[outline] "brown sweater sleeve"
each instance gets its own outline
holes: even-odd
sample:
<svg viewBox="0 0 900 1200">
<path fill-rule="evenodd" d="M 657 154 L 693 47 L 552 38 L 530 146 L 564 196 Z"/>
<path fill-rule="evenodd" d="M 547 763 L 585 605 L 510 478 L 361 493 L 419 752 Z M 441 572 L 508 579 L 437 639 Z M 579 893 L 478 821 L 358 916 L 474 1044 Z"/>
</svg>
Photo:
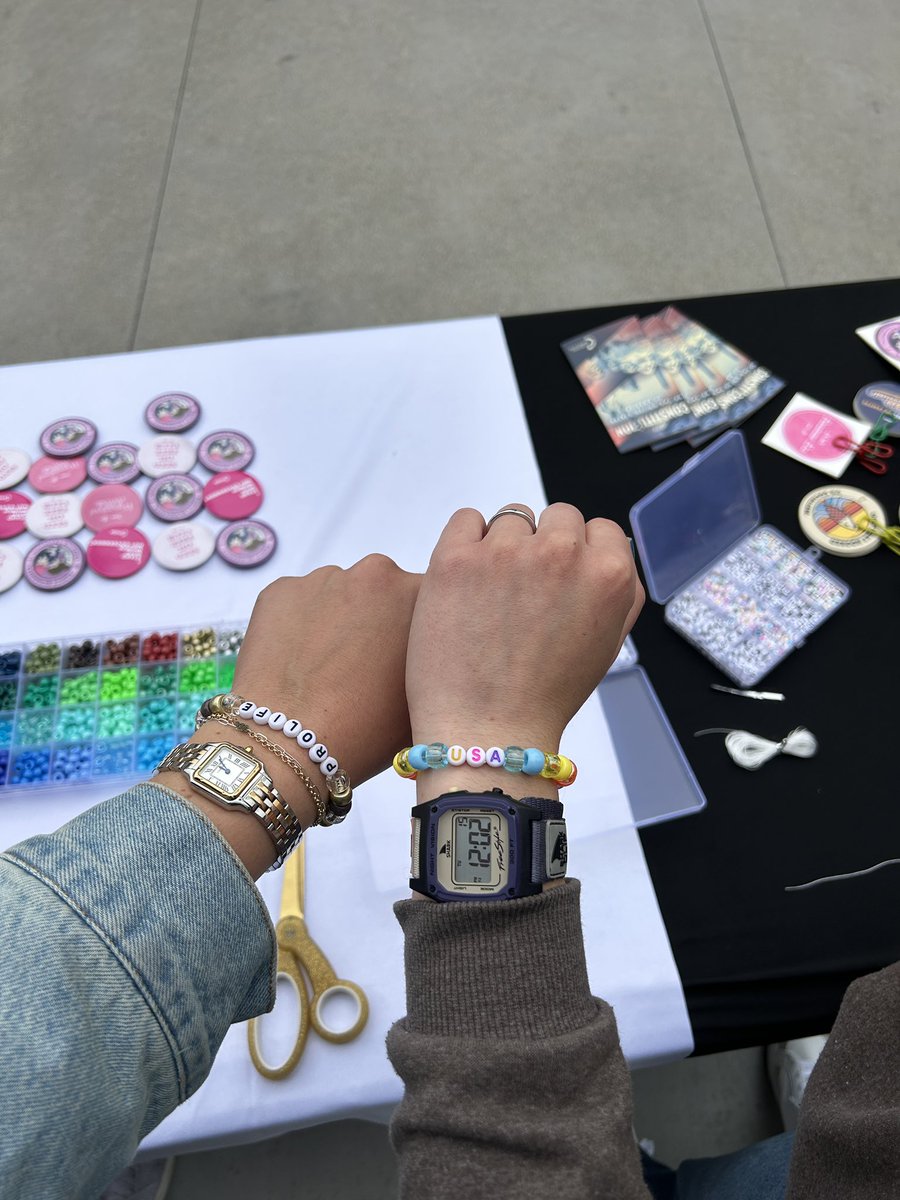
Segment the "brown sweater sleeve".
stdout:
<svg viewBox="0 0 900 1200">
<path fill-rule="evenodd" d="M 394 906 L 404 932 L 408 1015 L 392 1027 L 387 1040 L 389 1057 L 406 1090 L 391 1124 L 391 1138 L 400 1162 L 401 1196 L 425 1200 L 457 1200 L 461 1194 L 578 1200 L 601 1195 L 623 1200 L 648 1200 L 633 1133 L 631 1088 L 611 1006 L 590 995 L 580 923 L 580 884 L 573 879 L 539 896 L 507 902 L 441 904 L 408 900 Z"/>
<path fill-rule="evenodd" d="M 792 1157 L 787 1200 L 819 1200 L 831 1196 L 846 1200 L 896 1200 L 900 1195 L 900 962 L 886 969 L 855 981 L 847 990 L 835 1026 L 808 1083 L 802 1104 Z"/>
</svg>

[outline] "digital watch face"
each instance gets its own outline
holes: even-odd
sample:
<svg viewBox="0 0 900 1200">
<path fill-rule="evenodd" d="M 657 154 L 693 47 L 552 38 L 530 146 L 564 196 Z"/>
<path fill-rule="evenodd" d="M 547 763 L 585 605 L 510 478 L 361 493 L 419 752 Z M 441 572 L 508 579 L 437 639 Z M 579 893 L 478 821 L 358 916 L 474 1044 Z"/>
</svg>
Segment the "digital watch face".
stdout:
<svg viewBox="0 0 900 1200">
<path fill-rule="evenodd" d="M 236 750 L 224 746 L 217 749 L 194 773 L 194 778 L 205 784 L 224 797 L 235 797 L 250 779 L 259 773 L 261 769 L 259 765 Z"/>
<path fill-rule="evenodd" d="M 463 809 L 443 813 L 439 820 L 438 835 L 439 851 L 437 861 L 439 883 L 448 890 L 457 892 L 494 893 L 506 887 L 509 874 L 508 824 L 497 812 L 475 809 Z"/>
</svg>

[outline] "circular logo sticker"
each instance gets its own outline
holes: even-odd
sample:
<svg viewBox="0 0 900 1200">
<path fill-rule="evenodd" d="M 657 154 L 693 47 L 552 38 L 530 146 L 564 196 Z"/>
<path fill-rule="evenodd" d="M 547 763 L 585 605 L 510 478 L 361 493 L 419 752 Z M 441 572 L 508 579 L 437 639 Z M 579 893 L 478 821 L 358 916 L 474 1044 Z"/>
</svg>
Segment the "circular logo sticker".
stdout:
<svg viewBox="0 0 900 1200">
<path fill-rule="evenodd" d="M 56 493 L 73 491 L 83 483 L 86 477 L 86 466 L 85 459 L 81 457 L 66 459 L 43 457 L 34 462 L 28 473 L 28 481 L 35 490 L 44 493 Z"/>
<path fill-rule="evenodd" d="M 139 519 L 143 510 L 143 504 L 140 496 L 134 489 L 122 484 L 105 484 L 94 489 L 83 498 L 81 510 L 84 523 L 92 531 L 97 532 L 115 527 L 130 529 Z M 88 554 L 89 565 L 93 565 Z"/>
<path fill-rule="evenodd" d="M 889 382 L 881 382 L 867 385 L 859 390 L 854 399 L 853 406 L 856 416 L 861 420 L 875 424 L 885 415 L 894 419 L 887 431 L 889 436 L 900 437 L 900 385 Z"/>
<path fill-rule="evenodd" d="M 66 538 L 55 538 L 39 542 L 28 552 L 24 565 L 24 574 L 27 581 L 33 586 L 41 590 L 50 591 L 60 590 L 74 583 L 81 575 L 85 566 L 85 555 L 80 545 L 73 540 Z"/>
<path fill-rule="evenodd" d="M 879 348 L 887 357 L 896 361 L 900 361 L 900 319 L 884 323 L 875 333 L 875 340 Z"/>
<path fill-rule="evenodd" d="M 26 478 L 32 461 L 23 451 L 9 448 L 0 450 L 0 489 L 12 488 Z"/>
<path fill-rule="evenodd" d="M 229 471 L 217 474 L 208 481 L 203 490 L 203 500 L 207 508 L 213 515 L 228 520 L 235 520 L 252 516 L 259 508 L 263 501 L 263 491 L 257 480 L 251 475 L 241 471 Z"/>
<path fill-rule="evenodd" d="M 188 393 L 173 392 L 157 396 L 149 403 L 145 411 L 145 420 L 150 427 L 161 432 L 178 433 L 190 428 L 200 419 L 201 407 L 197 399 Z"/>
<path fill-rule="evenodd" d="M 45 454 L 57 457 L 71 457 L 85 453 L 96 442 L 97 430 L 93 423 L 81 417 L 68 417 L 53 422 L 44 429 L 40 436 L 40 445 Z"/>
<path fill-rule="evenodd" d="M 205 436 L 198 447 L 198 459 L 211 472 L 236 471 L 245 469 L 254 458 L 255 450 L 253 443 L 247 436 L 236 431 L 218 431 Z"/>
<path fill-rule="evenodd" d="M 241 520 L 227 525 L 219 534 L 216 541 L 216 549 L 220 557 L 230 565 L 242 568 L 256 567 L 266 562 L 273 554 L 277 546 L 277 538 L 275 532 L 266 524 L 257 520 Z"/>
<path fill-rule="evenodd" d="M 26 514 L 32 502 L 26 495 L 15 491 L 0 492 L 0 540 L 12 538 L 23 532 L 26 527 Z"/>
<path fill-rule="evenodd" d="M 868 529 L 870 515 L 880 526 L 885 524 L 885 512 L 874 498 L 865 492 L 833 485 L 816 489 L 804 496 L 798 511 L 800 526 L 810 541 L 831 553 L 846 557 L 856 557 L 870 553 L 879 547 L 880 539 Z"/>
<path fill-rule="evenodd" d="M 146 495 L 147 508 L 154 516 L 163 521 L 174 522 L 189 520 L 201 509 L 203 501 L 203 488 L 199 481 L 187 474 L 174 474 L 162 476 L 154 480 L 148 488 Z"/>
<path fill-rule="evenodd" d="M 125 484 L 133 481 L 141 473 L 138 461 L 138 447 L 128 442 L 114 442 L 105 444 L 93 451 L 87 463 L 87 472 L 91 479 L 98 483 L 118 483 Z"/>
<path fill-rule="evenodd" d="M 783 424 L 783 434 L 787 442 L 796 452 L 804 457 L 819 460 L 829 460 L 846 455 L 849 451 L 834 446 L 834 440 L 840 437 L 852 438 L 851 430 L 845 423 L 826 413 L 810 409 L 800 409 L 791 414 Z"/>
<path fill-rule="evenodd" d="M 125 578 L 136 573 L 145 566 L 150 557 L 150 545 L 146 537 L 138 529 L 123 527 L 113 527 L 96 534 L 87 547 L 87 561 L 92 570 L 103 577 L 113 579 Z"/>
</svg>

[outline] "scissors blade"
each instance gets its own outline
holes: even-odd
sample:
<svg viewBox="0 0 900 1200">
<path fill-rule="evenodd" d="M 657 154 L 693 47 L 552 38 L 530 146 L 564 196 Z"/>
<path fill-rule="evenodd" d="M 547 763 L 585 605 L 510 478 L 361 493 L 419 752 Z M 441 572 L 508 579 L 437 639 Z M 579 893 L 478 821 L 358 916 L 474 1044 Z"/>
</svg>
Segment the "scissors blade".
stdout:
<svg viewBox="0 0 900 1200">
<path fill-rule="evenodd" d="M 280 918 L 295 917 L 303 918 L 304 912 L 305 884 L 305 842 L 302 838 L 297 847 L 287 860 L 283 868 L 284 874 L 281 899 Z"/>
</svg>

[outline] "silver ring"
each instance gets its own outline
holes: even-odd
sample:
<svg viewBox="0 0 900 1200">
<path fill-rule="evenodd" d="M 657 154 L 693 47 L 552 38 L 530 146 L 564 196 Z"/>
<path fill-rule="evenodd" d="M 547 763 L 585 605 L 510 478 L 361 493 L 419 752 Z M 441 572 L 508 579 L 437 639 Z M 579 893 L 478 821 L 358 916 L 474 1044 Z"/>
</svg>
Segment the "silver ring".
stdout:
<svg viewBox="0 0 900 1200">
<path fill-rule="evenodd" d="M 499 510 L 493 515 L 487 523 L 487 531 L 489 531 L 493 523 L 500 517 L 504 515 L 515 515 L 525 520 L 530 525 L 532 533 L 536 533 L 536 524 L 534 519 L 530 514 L 515 507 L 507 507 Z"/>
</svg>

